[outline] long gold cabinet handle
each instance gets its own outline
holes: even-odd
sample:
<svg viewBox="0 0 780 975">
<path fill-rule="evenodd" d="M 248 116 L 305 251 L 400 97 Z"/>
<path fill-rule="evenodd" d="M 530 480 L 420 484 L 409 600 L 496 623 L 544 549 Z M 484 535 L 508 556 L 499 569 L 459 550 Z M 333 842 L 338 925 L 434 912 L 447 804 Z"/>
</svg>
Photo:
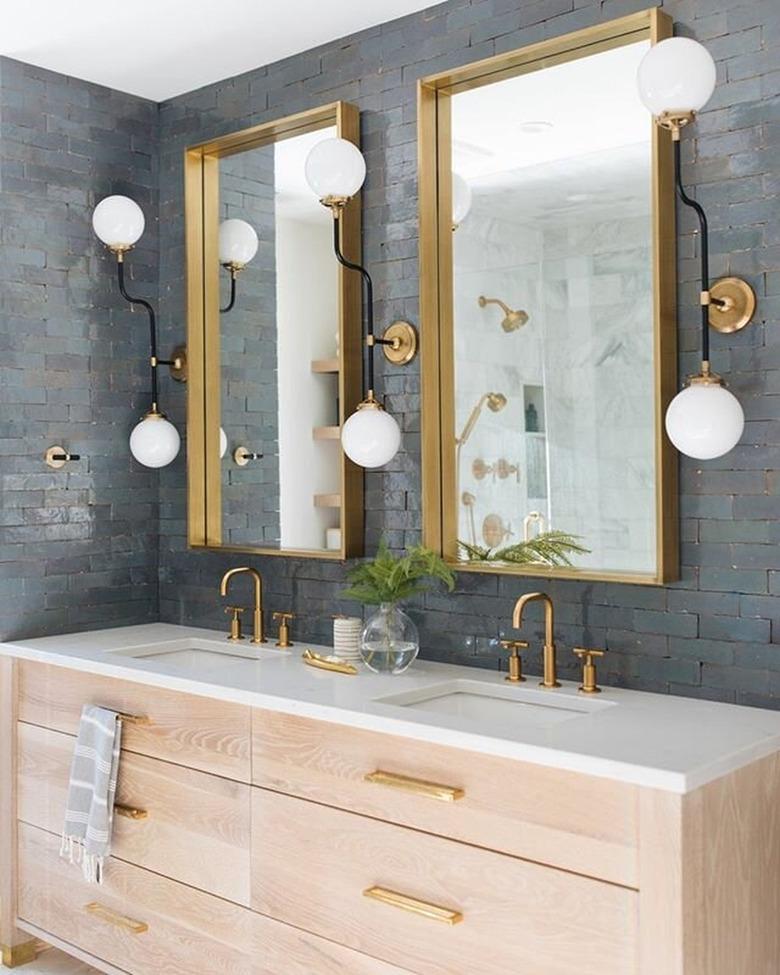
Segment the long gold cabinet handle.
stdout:
<svg viewBox="0 0 780 975">
<path fill-rule="evenodd" d="M 133 934 L 142 934 L 148 931 L 148 924 L 133 919 L 120 914 L 97 902 L 91 902 L 84 907 L 85 911 L 90 914 L 113 925 L 124 929 Z"/>
<path fill-rule="evenodd" d="M 150 816 L 147 810 L 140 808 L 117 803 L 114 803 L 114 811 L 116 815 L 138 821 L 147 819 Z"/>
<path fill-rule="evenodd" d="M 424 901 L 380 886 L 373 886 L 363 891 L 363 896 L 417 915 L 452 926 L 461 922 L 465 919 L 461 912 Z"/>
<path fill-rule="evenodd" d="M 124 724 L 139 726 L 148 726 L 152 724 L 150 718 L 144 715 L 137 715 L 121 712 L 117 714 L 118 719 Z"/>
<path fill-rule="evenodd" d="M 418 779 L 381 770 L 377 770 L 364 776 L 364 781 L 402 790 L 418 795 L 446 802 L 451 802 L 459 800 L 465 797 L 465 790 L 461 788 Z"/>
</svg>

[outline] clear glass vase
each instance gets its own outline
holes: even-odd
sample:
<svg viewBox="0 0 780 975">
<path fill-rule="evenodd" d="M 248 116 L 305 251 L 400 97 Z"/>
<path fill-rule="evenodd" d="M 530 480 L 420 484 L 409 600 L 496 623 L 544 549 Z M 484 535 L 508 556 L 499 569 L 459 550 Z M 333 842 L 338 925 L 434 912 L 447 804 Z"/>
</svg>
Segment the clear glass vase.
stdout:
<svg viewBox="0 0 780 975">
<path fill-rule="evenodd" d="M 376 612 L 367 621 L 362 631 L 360 645 L 361 658 L 367 667 L 375 673 L 390 674 L 399 674 L 406 670 L 415 659 L 419 651 L 419 634 L 414 622 L 394 603 L 382 603 Z"/>
</svg>

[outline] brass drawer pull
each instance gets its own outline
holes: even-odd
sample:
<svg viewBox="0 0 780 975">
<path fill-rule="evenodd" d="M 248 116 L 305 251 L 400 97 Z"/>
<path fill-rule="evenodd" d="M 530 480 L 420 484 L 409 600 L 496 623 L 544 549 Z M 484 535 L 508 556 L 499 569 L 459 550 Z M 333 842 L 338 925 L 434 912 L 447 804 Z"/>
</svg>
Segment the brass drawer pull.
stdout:
<svg viewBox="0 0 780 975">
<path fill-rule="evenodd" d="M 465 794 L 464 789 L 400 775 L 381 770 L 377 770 L 364 776 L 364 781 L 399 789 L 419 795 L 445 802 L 452 802 L 464 798 Z"/>
<path fill-rule="evenodd" d="M 94 916 L 111 924 L 129 931 L 133 934 L 141 934 L 148 931 L 148 924 L 119 914 L 108 908 L 96 902 L 91 902 L 84 907 L 85 911 Z"/>
<path fill-rule="evenodd" d="M 118 713 L 117 718 L 124 724 L 130 724 L 138 726 L 146 726 L 151 725 L 151 721 L 147 716 L 122 713 Z"/>
<path fill-rule="evenodd" d="M 380 886 L 373 886 L 363 891 L 363 896 L 426 918 L 450 925 L 454 925 L 463 921 L 463 916 L 461 912 L 426 902 Z"/>
<path fill-rule="evenodd" d="M 115 803 L 114 808 L 116 815 L 135 820 L 143 820 L 148 818 L 149 814 L 147 810 L 118 803 Z"/>
</svg>

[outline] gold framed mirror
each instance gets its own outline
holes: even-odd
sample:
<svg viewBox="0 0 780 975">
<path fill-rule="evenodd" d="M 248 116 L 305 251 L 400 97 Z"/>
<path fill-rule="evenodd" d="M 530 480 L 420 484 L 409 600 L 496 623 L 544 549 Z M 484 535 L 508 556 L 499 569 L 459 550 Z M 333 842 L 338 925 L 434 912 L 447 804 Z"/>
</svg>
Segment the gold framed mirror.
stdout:
<svg viewBox="0 0 780 975">
<path fill-rule="evenodd" d="M 636 94 L 635 67 L 650 45 L 672 34 L 671 18 L 655 8 L 426 78 L 419 82 L 419 144 L 424 536 L 454 567 L 474 571 L 660 584 L 678 577 L 677 456 L 663 432 L 664 410 L 676 390 L 675 228 L 672 147 L 669 134 L 656 128 Z"/>
<path fill-rule="evenodd" d="M 363 553 L 363 474 L 342 452 L 339 429 L 361 399 L 361 298 L 359 277 L 343 269 L 334 256 L 332 218 L 306 184 L 304 172 L 308 152 L 319 140 L 338 136 L 359 145 L 359 112 L 353 105 L 337 102 L 189 147 L 185 153 L 185 192 L 188 306 L 188 540 L 192 547 L 339 560 Z M 339 222 L 341 248 L 350 259 L 360 260 L 360 196 L 348 203 Z"/>
</svg>

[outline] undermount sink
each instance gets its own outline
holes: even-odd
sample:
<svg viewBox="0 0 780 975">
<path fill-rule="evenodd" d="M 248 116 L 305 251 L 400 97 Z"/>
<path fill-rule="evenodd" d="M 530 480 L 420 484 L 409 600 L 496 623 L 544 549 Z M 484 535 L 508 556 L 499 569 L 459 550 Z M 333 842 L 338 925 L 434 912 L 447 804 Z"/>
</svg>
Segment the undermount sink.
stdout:
<svg viewBox="0 0 780 975">
<path fill-rule="evenodd" d="M 128 648 L 108 652 L 130 658 L 160 661 L 169 670 L 192 673 L 195 668 L 201 673 L 204 669 L 223 668 L 228 663 L 232 665 L 239 662 L 251 664 L 261 660 L 284 657 L 288 652 L 274 647 L 254 644 L 248 639 L 239 643 L 197 638 L 170 641 Z"/>
<path fill-rule="evenodd" d="M 468 679 L 458 679 L 433 685 L 424 689 L 400 693 L 376 699 L 375 703 L 393 706 L 482 723 L 520 724 L 543 728 L 569 721 L 614 706 L 614 702 L 587 699 L 554 689 L 543 690 L 508 684 L 496 685 Z"/>
</svg>

